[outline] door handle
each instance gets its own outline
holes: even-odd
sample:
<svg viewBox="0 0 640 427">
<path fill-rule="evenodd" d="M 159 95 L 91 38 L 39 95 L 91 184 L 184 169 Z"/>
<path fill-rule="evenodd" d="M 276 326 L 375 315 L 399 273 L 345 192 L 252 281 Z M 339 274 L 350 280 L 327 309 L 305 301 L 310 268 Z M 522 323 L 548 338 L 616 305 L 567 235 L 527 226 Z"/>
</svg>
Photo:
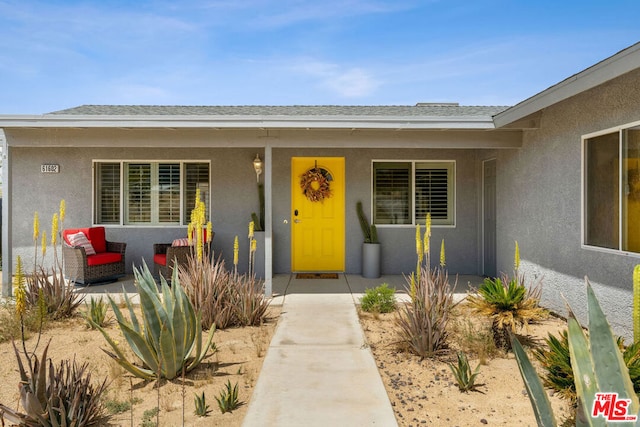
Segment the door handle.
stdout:
<svg viewBox="0 0 640 427">
<path fill-rule="evenodd" d="M 298 219 L 294 219 L 293 222 L 295 223 L 299 223 L 302 221 Z"/>
</svg>

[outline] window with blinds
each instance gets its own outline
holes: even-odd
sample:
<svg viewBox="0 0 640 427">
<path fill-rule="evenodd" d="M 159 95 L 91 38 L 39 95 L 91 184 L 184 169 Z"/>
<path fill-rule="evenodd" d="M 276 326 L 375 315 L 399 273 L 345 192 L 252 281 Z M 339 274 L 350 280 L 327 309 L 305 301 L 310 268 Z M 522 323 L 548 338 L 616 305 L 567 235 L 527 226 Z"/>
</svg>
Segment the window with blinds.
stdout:
<svg viewBox="0 0 640 427">
<path fill-rule="evenodd" d="M 206 204 L 208 217 L 210 163 L 180 162 L 163 163 L 157 162 L 95 162 L 96 179 L 95 222 L 99 224 L 134 224 L 138 225 L 187 224 L 190 220 L 189 215 L 194 204 L 196 189 L 201 189 L 201 198 Z M 120 215 L 122 208 L 124 215 Z"/>
<path fill-rule="evenodd" d="M 373 162 L 373 208 L 374 224 L 425 224 L 427 213 L 431 213 L 432 225 L 454 225 L 454 162 Z"/>
</svg>

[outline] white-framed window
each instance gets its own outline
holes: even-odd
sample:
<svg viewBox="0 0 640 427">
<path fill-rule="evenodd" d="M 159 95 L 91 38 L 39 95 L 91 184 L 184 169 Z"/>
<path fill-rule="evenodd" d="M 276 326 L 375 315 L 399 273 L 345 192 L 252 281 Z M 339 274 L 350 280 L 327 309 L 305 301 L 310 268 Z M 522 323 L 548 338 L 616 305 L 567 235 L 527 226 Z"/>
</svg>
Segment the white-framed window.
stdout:
<svg viewBox="0 0 640 427">
<path fill-rule="evenodd" d="M 209 196 L 210 166 L 209 162 L 183 161 L 139 161 L 94 161 L 94 202 L 95 224 L 107 225 L 111 224 L 122 225 L 186 225 L 190 220 L 189 215 L 195 204 L 196 189 L 200 190 L 201 198 L 206 204 L 208 218 L 209 212 Z"/>
<path fill-rule="evenodd" d="M 597 248 L 634 253 L 640 253 L 640 122 L 583 137 L 583 245 Z"/>
<path fill-rule="evenodd" d="M 373 161 L 373 220 L 376 225 L 406 225 L 425 224 L 427 213 L 431 213 L 432 225 L 455 226 L 455 161 Z"/>
</svg>

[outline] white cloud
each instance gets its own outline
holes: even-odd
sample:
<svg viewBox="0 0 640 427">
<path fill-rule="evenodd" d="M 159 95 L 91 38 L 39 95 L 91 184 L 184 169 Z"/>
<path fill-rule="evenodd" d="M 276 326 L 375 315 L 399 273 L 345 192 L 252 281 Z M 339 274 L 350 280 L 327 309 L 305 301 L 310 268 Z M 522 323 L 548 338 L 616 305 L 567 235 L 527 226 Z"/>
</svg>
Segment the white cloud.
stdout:
<svg viewBox="0 0 640 427">
<path fill-rule="evenodd" d="M 342 97 L 349 98 L 354 98 L 370 96 L 377 90 L 381 83 L 372 73 L 358 67 L 346 67 L 336 64 L 307 60 L 303 60 L 292 68 L 295 72 L 312 77 L 316 80 L 316 84 Z"/>
</svg>

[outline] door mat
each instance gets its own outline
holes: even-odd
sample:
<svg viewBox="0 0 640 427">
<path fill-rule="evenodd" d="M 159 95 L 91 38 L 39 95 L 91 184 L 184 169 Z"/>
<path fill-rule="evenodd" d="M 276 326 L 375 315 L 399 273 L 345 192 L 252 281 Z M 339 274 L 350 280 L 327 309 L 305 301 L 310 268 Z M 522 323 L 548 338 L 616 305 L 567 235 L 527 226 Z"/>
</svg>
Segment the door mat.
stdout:
<svg viewBox="0 0 640 427">
<path fill-rule="evenodd" d="M 296 275 L 296 279 L 338 279 L 338 274 L 336 273 L 297 273 Z"/>
</svg>

